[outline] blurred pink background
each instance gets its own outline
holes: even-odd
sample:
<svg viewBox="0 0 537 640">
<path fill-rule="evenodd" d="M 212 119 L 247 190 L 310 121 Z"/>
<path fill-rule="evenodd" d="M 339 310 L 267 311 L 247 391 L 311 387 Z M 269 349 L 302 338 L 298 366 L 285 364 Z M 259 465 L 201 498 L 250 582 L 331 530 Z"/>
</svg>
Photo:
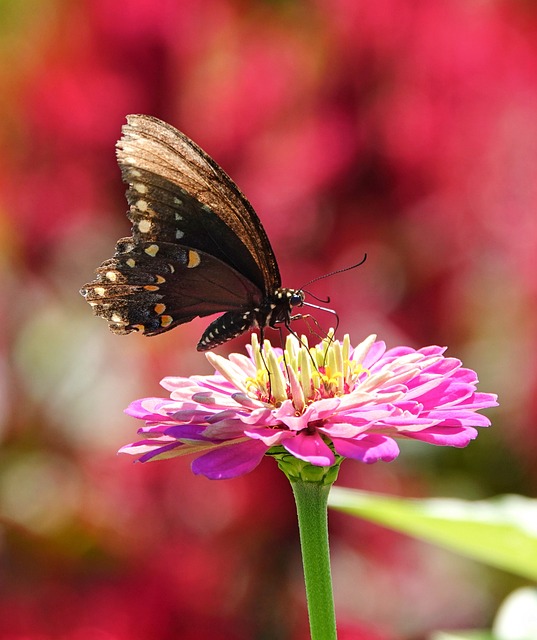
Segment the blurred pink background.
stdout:
<svg viewBox="0 0 537 640">
<path fill-rule="evenodd" d="M 186 458 L 140 466 L 114 452 L 133 438 L 138 424 L 121 413 L 132 399 L 159 394 L 162 376 L 210 372 L 207 361 L 194 349 L 207 321 L 197 321 L 156 338 L 113 336 L 77 293 L 103 259 L 111 256 L 116 239 L 129 233 L 123 186 L 113 150 L 127 113 L 147 113 L 165 119 L 192 137 L 230 173 L 258 211 L 278 257 L 284 285 L 298 287 L 315 277 L 369 256 L 363 267 L 311 285 L 340 314 L 340 333 L 349 332 L 355 344 L 373 331 L 390 346 L 440 344 L 479 373 L 482 391 L 499 393 L 501 407 L 490 414 L 494 424 L 464 451 L 405 445 L 397 462 L 369 467 L 346 461 L 338 484 L 400 495 L 478 498 L 508 492 L 535 495 L 537 451 L 536 295 L 537 291 L 537 5 L 527 0 L 430 2 L 343 0 L 276 1 L 86 0 L 5 0 L 0 3 L 0 250 L 3 376 L 0 391 L 0 639 L 5 640 L 208 640 L 304 640 L 308 634 L 292 491 L 269 458 L 250 476 L 216 483 L 192 475 Z M 340 514 L 330 514 L 335 595 L 342 640 L 420 640 L 435 628 L 488 627 L 500 600 L 520 582 L 514 577 Z M 218 351 L 239 350 L 247 340 L 241 338 Z M 333 318 L 319 313 L 316 318 L 326 330 Z"/>
</svg>

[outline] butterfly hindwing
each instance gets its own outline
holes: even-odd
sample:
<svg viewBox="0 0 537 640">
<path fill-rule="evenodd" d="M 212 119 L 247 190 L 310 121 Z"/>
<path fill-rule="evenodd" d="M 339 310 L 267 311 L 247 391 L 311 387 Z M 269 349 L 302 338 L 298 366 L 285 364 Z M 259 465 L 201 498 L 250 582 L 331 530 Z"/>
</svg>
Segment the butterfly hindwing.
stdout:
<svg viewBox="0 0 537 640">
<path fill-rule="evenodd" d="M 124 238 L 117 242 L 115 256 L 98 267 L 96 279 L 83 288 L 84 295 L 96 314 L 107 319 L 111 330 L 120 334 L 126 334 L 136 330 L 148 335 L 156 335 L 199 316 L 204 316 L 223 311 L 236 310 L 259 305 L 262 299 L 262 292 L 241 274 L 211 255 L 172 243 L 136 242 L 131 238 Z"/>
</svg>

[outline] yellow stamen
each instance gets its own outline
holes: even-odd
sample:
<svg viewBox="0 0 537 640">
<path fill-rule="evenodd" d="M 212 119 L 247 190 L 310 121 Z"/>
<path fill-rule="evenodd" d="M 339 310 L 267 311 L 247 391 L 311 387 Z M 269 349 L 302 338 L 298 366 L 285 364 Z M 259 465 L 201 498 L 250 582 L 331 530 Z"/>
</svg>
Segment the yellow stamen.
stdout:
<svg viewBox="0 0 537 640">
<path fill-rule="evenodd" d="M 313 389 L 312 378 L 311 361 L 305 348 L 301 348 L 298 354 L 299 376 L 299 380 L 306 399 L 309 400 L 313 397 Z"/>
<path fill-rule="evenodd" d="M 272 398 L 278 403 L 280 403 L 287 399 L 286 381 L 280 366 L 279 365 L 274 351 L 271 348 L 266 355 L 267 361 L 267 365 L 270 375 L 270 390 Z"/>
</svg>

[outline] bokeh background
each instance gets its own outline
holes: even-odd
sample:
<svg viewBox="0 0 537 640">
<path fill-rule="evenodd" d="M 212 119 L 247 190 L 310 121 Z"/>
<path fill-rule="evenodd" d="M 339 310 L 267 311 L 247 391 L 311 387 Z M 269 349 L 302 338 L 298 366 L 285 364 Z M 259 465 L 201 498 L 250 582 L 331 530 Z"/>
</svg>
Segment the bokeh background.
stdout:
<svg viewBox="0 0 537 640">
<path fill-rule="evenodd" d="M 370 466 L 344 463 L 338 484 L 400 495 L 478 498 L 508 492 L 535 495 L 537 452 L 536 292 L 537 288 L 537 4 L 529 0 L 455 0 L 451 1 L 365 0 L 128 0 L 0 0 L 0 249 L 2 374 L 0 392 L 0 639 L 5 640 L 206 640 L 302 640 L 308 636 L 294 508 L 289 487 L 268 458 L 248 477 L 217 483 L 191 475 L 188 459 L 138 465 L 114 452 L 133 438 L 138 424 L 121 412 L 135 398 L 158 394 L 162 376 L 209 372 L 207 361 L 194 347 L 206 324 L 198 320 L 157 338 L 113 336 L 77 293 L 99 263 L 111 255 L 116 239 L 129 233 L 123 186 L 113 150 L 126 113 L 149 113 L 165 119 L 190 135 L 230 173 L 257 209 L 278 257 L 285 285 L 299 287 L 309 279 L 369 257 L 363 267 L 311 285 L 340 314 L 340 332 L 350 332 L 355 343 L 374 331 L 391 346 L 441 344 L 480 374 L 481 390 L 500 393 L 501 408 L 490 412 L 494 425 L 463 451 L 407 444 L 397 462 Z M 330 516 L 336 603 L 342 640 L 420 640 L 435 628 L 488 627 L 500 600 L 520 582 L 514 577 L 338 513 Z M 318 314 L 320 325 L 327 329 L 334 319 Z"/>
</svg>

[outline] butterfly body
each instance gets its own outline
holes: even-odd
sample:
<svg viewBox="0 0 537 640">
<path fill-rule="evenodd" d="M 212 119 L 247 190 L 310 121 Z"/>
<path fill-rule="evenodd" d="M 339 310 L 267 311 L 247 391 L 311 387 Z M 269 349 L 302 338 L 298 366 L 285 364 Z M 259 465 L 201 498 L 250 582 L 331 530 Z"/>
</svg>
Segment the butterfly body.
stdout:
<svg viewBox="0 0 537 640">
<path fill-rule="evenodd" d="M 239 311 L 230 311 L 219 317 L 206 329 L 197 346 L 198 351 L 209 350 L 253 328 L 260 328 L 273 327 L 277 324 L 287 322 L 291 319 L 292 307 L 303 304 L 304 299 L 303 293 L 297 290 L 280 288 L 271 296 L 266 298 L 256 307 L 252 307 Z"/>
<path fill-rule="evenodd" d="M 252 206 L 227 174 L 191 140 L 168 124 L 149 116 L 133 115 L 127 117 L 128 124 L 123 127 L 123 135 L 116 148 L 123 179 L 127 184 L 128 216 L 132 223 L 132 236 L 118 240 L 114 256 L 97 269 L 96 278 L 80 291 L 97 316 L 106 318 L 113 333 L 124 334 L 137 330 L 149 336 L 165 332 L 196 317 L 225 312 L 208 327 L 198 344 L 198 351 L 210 349 L 255 327 L 264 328 L 280 323 L 289 325 L 293 307 L 305 303 L 302 291 L 282 288 L 277 262 L 263 227 Z"/>
</svg>

